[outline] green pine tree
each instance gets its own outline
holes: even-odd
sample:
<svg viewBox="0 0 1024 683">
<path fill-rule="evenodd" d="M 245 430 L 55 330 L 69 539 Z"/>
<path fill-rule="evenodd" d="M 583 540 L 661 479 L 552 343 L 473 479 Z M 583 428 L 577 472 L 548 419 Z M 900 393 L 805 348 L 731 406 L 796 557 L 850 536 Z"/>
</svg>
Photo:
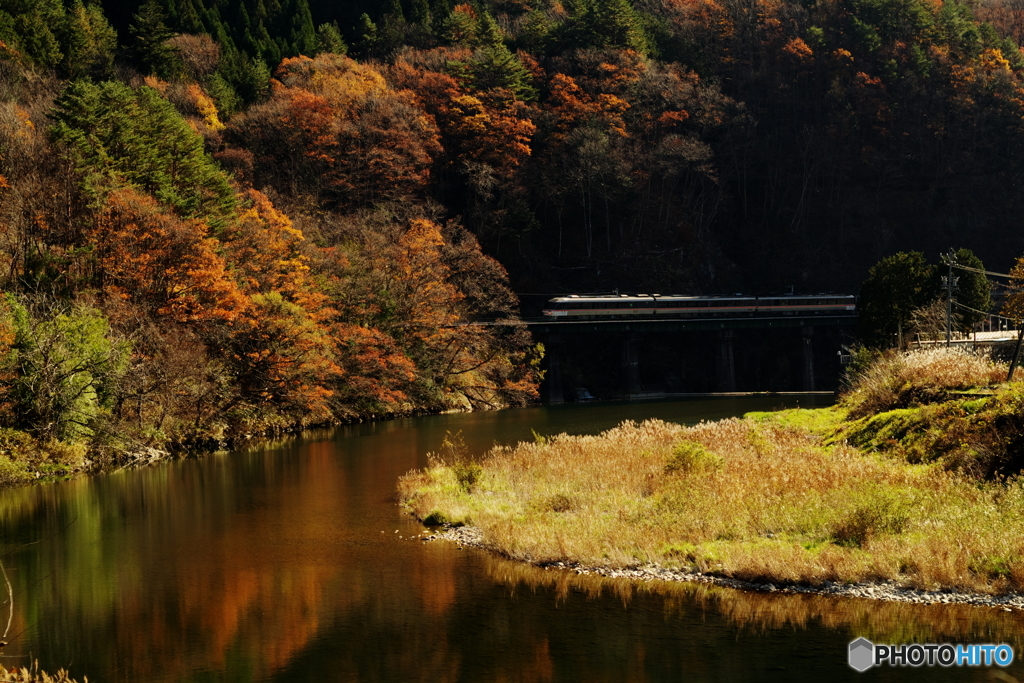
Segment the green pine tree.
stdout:
<svg viewBox="0 0 1024 683">
<path fill-rule="evenodd" d="M 178 19 L 178 25 L 183 32 L 196 34 L 208 32 L 200 18 L 200 16 L 193 4 L 192 0 L 178 0 L 179 4 Z"/>
<path fill-rule="evenodd" d="M 490 48 L 504 45 L 504 35 L 494 19 L 488 12 L 485 11 L 479 14 L 475 35 L 475 43 L 478 47 L 485 48 Z"/>
<path fill-rule="evenodd" d="M 61 62 L 64 57 L 59 41 L 52 29 L 64 23 L 63 15 L 56 21 L 47 18 L 47 13 L 33 11 L 13 16 L 14 39 L 10 42 L 15 45 L 36 64 L 48 68 L 56 68 Z"/>
<path fill-rule="evenodd" d="M 649 50 L 648 41 L 639 17 L 628 0 L 577 0 L 570 5 L 570 19 L 560 26 L 558 31 L 557 44 L 567 48 L 615 48 L 632 49 L 645 55 Z"/>
<path fill-rule="evenodd" d="M 128 30 L 132 37 L 131 53 L 139 65 L 145 70 L 163 77 L 168 77 L 177 72 L 180 67 L 175 50 L 166 42 L 177 34 L 167 26 L 167 15 L 161 6 L 154 0 L 147 0 L 133 17 Z"/>
<path fill-rule="evenodd" d="M 326 23 L 320 25 L 317 29 L 317 53 L 347 54 L 348 48 L 342 36 L 337 23 Z"/>
<path fill-rule="evenodd" d="M 489 45 L 478 50 L 467 66 L 472 82 L 473 89 L 483 91 L 499 88 L 504 88 L 512 91 L 519 100 L 530 100 L 536 98 L 537 94 L 531 83 L 531 75 L 516 55 L 510 52 L 504 44 L 499 43 L 495 45 Z"/>
<path fill-rule="evenodd" d="M 530 12 L 524 22 L 518 40 L 519 45 L 528 52 L 540 54 L 546 52 L 549 36 L 554 28 L 544 12 L 538 9 Z"/>
<path fill-rule="evenodd" d="M 298 0 L 292 17 L 291 42 L 291 51 L 295 54 L 312 55 L 316 54 L 318 46 L 317 36 L 309 6 L 307 0 Z"/>
<path fill-rule="evenodd" d="M 117 35 L 98 6 L 94 5 L 85 6 L 81 0 L 75 0 L 68 12 L 65 34 L 65 52 L 61 70 L 72 78 L 87 76 L 98 78 L 106 77 L 111 73 L 117 42 Z"/>
<path fill-rule="evenodd" d="M 460 11 L 456 12 L 452 11 L 438 23 L 441 28 L 440 33 L 443 40 L 449 44 L 463 46 L 473 46 L 477 44 L 477 36 L 479 32 L 479 21 L 468 13 Z"/>
<path fill-rule="evenodd" d="M 388 0 L 388 7 L 385 13 L 385 16 L 389 15 L 396 21 L 400 21 L 404 22 L 405 20 L 404 12 L 402 7 L 401 0 Z"/>
<path fill-rule="evenodd" d="M 432 16 L 428 0 L 413 0 L 412 5 L 410 18 L 411 22 L 424 28 L 430 30 L 432 22 Z"/>
<path fill-rule="evenodd" d="M 358 54 L 362 57 L 367 58 L 375 56 L 379 53 L 380 47 L 380 39 L 379 32 L 377 27 L 368 14 L 364 13 L 360 16 L 358 25 L 356 29 L 357 39 L 356 47 Z"/>
<path fill-rule="evenodd" d="M 172 105 L 155 90 L 148 87 L 133 89 L 123 83 L 107 81 L 98 84 L 80 80 L 71 83 L 56 101 L 51 115 L 55 122 L 52 131 L 53 138 L 62 145 L 82 176 L 85 190 L 96 198 L 125 182 L 148 193 L 187 216 L 204 216 L 217 222 L 218 217 L 225 217 L 233 206 L 234 196 L 226 175 L 205 152 L 203 138 L 192 129 Z"/>
</svg>

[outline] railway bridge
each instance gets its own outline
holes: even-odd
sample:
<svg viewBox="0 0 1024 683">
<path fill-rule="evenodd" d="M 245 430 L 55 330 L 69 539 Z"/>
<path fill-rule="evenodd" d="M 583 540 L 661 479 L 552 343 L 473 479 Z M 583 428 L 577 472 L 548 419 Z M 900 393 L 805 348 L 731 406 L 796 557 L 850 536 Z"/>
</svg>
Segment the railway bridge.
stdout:
<svg viewBox="0 0 1024 683">
<path fill-rule="evenodd" d="M 820 391 L 837 389 L 840 376 L 843 347 L 853 342 L 857 320 L 856 314 L 793 314 L 768 317 L 743 316 L 667 319 L 552 320 L 535 318 L 525 321 L 535 338 L 545 345 L 546 375 L 542 389 L 544 401 L 551 403 L 598 398 L 628 398 L 745 391 Z"/>
</svg>

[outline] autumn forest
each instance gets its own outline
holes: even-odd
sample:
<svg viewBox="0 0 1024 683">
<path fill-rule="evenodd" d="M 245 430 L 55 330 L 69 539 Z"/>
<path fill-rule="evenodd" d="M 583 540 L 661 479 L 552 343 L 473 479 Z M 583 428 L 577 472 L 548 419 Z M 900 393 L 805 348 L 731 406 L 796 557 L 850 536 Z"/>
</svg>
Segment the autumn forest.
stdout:
<svg viewBox="0 0 1024 683">
<path fill-rule="evenodd" d="M 249 435 L 374 416 L 521 405 L 537 397 L 542 352 L 520 321 L 522 300 L 573 291 L 856 291 L 871 264 L 898 250 L 968 247 L 993 267 L 1006 268 L 1024 249 L 1016 218 L 1024 212 L 1024 7 L 1016 0 L 495 0 L 456 5 L 444 0 L 329 3 L 324 0 L 149 0 L 143 3 L 82 0 L 0 0 L 0 290 L 0 447 L 9 457 L 0 479 L 12 483 L 45 465 L 55 471 L 146 449 L 214 445 Z"/>
</svg>

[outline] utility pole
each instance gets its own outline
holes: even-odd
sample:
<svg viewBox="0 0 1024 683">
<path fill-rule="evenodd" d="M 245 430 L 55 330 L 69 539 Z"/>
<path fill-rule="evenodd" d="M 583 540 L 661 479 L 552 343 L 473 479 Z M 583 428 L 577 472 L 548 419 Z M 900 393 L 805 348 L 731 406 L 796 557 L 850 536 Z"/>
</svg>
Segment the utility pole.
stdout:
<svg viewBox="0 0 1024 683">
<path fill-rule="evenodd" d="M 950 253 L 946 255 L 944 259 L 948 266 L 948 275 L 942 277 L 942 279 L 947 291 L 946 332 L 946 343 L 947 349 L 951 344 L 951 334 L 952 304 L 953 290 L 958 279 L 953 277 L 953 270 L 955 254 L 951 247 Z"/>
<path fill-rule="evenodd" d="M 953 279 L 952 272 L 952 259 L 948 262 L 947 289 L 947 305 L 946 328 L 946 346 L 949 347 L 951 343 L 951 325 L 952 303 L 952 285 Z"/>
<path fill-rule="evenodd" d="M 1018 332 L 1018 338 L 1011 363 L 1008 371 L 1007 382 L 1012 381 L 1019 360 L 1021 348 L 1024 341 L 1024 322 L 1018 322 L 1019 331 Z"/>
</svg>

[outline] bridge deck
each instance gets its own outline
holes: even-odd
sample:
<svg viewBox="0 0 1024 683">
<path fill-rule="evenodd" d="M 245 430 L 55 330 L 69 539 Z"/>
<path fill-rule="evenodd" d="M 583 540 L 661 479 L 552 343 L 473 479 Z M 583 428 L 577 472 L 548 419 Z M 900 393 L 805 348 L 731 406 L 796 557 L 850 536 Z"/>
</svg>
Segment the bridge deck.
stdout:
<svg viewBox="0 0 1024 683">
<path fill-rule="evenodd" d="M 730 318 L 720 317 L 706 318 L 668 319 L 661 317 L 600 320 L 569 320 L 555 321 L 540 319 L 529 319 L 524 321 L 532 331 L 549 334 L 561 331 L 570 333 L 593 332 L 611 333 L 622 332 L 662 332 L 707 331 L 737 329 L 775 329 L 805 327 L 840 327 L 856 325 L 857 315 L 794 316 L 762 317 L 753 316 Z"/>
</svg>

